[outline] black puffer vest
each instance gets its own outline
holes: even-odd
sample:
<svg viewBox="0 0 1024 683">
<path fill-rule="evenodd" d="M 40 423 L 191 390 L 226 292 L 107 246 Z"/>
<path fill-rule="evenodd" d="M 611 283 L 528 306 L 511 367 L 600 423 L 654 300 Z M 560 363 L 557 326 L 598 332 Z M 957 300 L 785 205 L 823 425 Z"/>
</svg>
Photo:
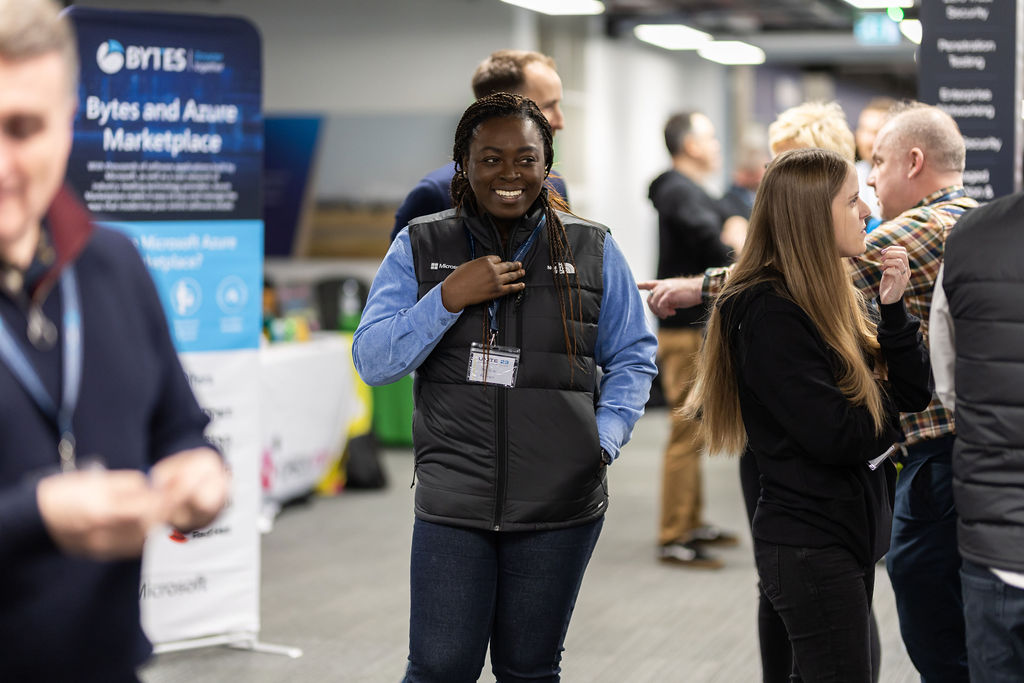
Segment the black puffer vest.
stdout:
<svg viewBox="0 0 1024 683">
<path fill-rule="evenodd" d="M 582 315 L 568 315 L 578 343 L 575 368 L 570 371 L 558 294 L 552 277 L 546 228 L 542 228 L 524 259 L 526 290 L 499 301 L 497 344 L 522 349 L 514 388 L 466 382 L 471 343 L 483 342 L 488 310 L 485 303 L 468 307 L 416 371 L 413 429 L 417 480 L 415 509 L 417 518 L 450 525 L 497 530 L 530 530 L 573 526 L 601 517 L 608 503 L 595 416 L 596 371 L 594 353 L 602 295 L 602 265 L 606 228 L 560 212 L 576 263 L 556 266 L 568 269 L 582 296 Z M 413 221 L 409 231 L 420 298 L 445 279 L 455 267 L 471 259 L 474 244 L 476 258 L 496 253 L 506 260 L 527 239 L 543 215 L 537 203 L 513 231 L 510 248 L 504 249 L 489 217 L 456 216 L 454 209 Z"/>
<path fill-rule="evenodd" d="M 957 436 L 953 458 L 954 494 L 958 515 L 958 540 L 962 556 L 982 565 L 1024 573 L 1024 259 L 1024 194 L 1015 194 L 966 213 L 950 234 L 945 252 L 943 282 L 955 328 L 956 364 L 955 375 Z"/>
</svg>

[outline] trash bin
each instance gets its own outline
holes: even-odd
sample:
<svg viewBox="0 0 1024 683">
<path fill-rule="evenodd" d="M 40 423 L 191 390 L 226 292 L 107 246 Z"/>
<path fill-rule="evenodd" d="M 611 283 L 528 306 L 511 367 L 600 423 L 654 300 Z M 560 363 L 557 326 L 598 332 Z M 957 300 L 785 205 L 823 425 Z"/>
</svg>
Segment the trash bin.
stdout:
<svg viewBox="0 0 1024 683">
<path fill-rule="evenodd" d="M 389 446 L 412 446 L 413 384 L 413 379 L 411 374 L 391 384 L 373 387 L 373 431 L 380 443 Z"/>
<path fill-rule="evenodd" d="M 368 284 L 355 277 L 342 277 L 322 280 L 316 283 L 315 292 L 317 306 L 320 319 L 321 329 L 353 332 L 358 325 L 368 292 Z"/>
</svg>

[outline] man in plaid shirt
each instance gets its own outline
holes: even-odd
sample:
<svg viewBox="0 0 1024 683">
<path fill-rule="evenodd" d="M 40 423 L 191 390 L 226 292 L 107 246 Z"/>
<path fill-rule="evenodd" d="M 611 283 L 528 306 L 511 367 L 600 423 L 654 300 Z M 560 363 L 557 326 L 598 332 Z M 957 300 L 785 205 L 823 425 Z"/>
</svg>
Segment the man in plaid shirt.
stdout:
<svg viewBox="0 0 1024 683">
<path fill-rule="evenodd" d="M 902 637 L 912 660 L 924 683 L 969 681 L 968 676 L 956 531 L 956 516 L 952 494 L 951 458 L 955 432 L 952 414 L 934 397 L 925 412 L 901 415 L 903 467 L 897 481 L 892 540 L 886 562 L 896 598 Z M 893 243 L 907 248 L 912 276 L 904 297 L 908 311 L 920 319 L 926 342 L 928 314 L 935 281 L 940 268 L 946 236 L 964 211 L 978 204 L 966 195 L 962 182 L 965 152 L 963 139 L 953 119 L 935 107 L 916 103 L 895 108 L 875 140 L 869 185 L 874 186 L 885 222 L 866 236 L 864 255 L 848 259 L 853 281 L 869 301 L 875 297 L 881 277 L 881 250 Z M 659 317 L 714 297 L 722 287 L 728 268 L 708 269 L 703 276 L 675 278 L 641 283 L 641 287 L 650 290 L 648 306 Z"/>
</svg>

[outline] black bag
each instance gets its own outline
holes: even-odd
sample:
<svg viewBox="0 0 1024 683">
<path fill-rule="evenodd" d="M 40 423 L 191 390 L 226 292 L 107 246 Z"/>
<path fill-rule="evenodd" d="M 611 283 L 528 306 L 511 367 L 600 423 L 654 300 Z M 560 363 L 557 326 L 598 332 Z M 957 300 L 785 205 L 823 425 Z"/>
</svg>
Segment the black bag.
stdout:
<svg viewBox="0 0 1024 683">
<path fill-rule="evenodd" d="M 346 479 L 346 488 L 359 489 L 381 489 L 388 485 L 386 473 L 380 462 L 378 445 L 375 436 L 371 433 L 351 438 L 346 447 L 345 457 Z"/>
</svg>

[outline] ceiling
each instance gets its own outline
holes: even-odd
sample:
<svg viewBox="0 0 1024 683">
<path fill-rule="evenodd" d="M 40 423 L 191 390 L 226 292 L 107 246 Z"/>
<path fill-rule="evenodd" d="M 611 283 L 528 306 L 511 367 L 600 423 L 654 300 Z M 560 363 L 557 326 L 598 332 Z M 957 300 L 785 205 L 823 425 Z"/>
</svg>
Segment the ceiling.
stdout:
<svg viewBox="0 0 1024 683">
<path fill-rule="evenodd" d="M 913 66 L 915 46 L 904 38 L 899 45 L 860 45 L 853 36 L 854 21 L 861 12 L 842 0 L 604 0 L 606 29 L 610 36 L 626 37 L 635 25 L 643 23 L 682 23 L 714 35 L 716 39 L 730 38 L 743 40 L 757 45 L 765 51 L 769 63 L 835 64 L 874 64 L 888 62 L 898 69 L 902 65 Z M 917 8 L 904 10 L 908 19 L 917 17 Z"/>
</svg>

